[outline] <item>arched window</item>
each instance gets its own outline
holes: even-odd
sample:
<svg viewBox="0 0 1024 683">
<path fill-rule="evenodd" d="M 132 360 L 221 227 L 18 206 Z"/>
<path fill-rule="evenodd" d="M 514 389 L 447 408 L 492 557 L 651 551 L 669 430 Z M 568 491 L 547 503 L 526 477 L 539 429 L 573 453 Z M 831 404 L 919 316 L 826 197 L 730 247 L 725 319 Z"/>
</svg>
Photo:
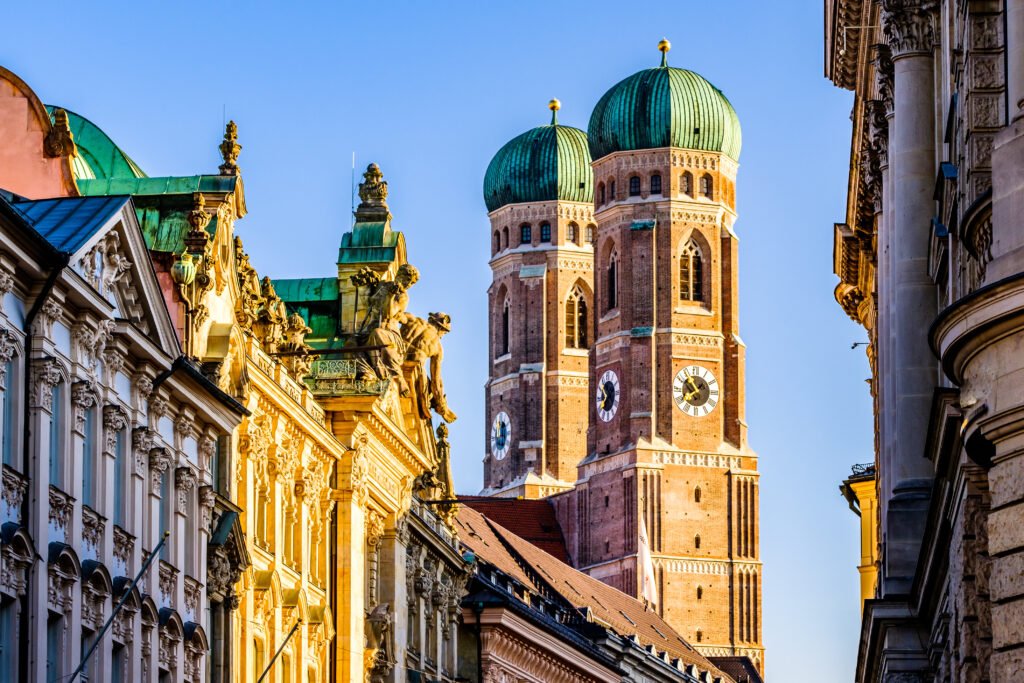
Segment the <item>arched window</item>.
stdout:
<svg viewBox="0 0 1024 683">
<path fill-rule="evenodd" d="M 703 590 L 701 586 L 697 586 L 697 594 L 696 596 L 697 600 L 701 600 L 703 596 Z"/>
<path fill-rule="evenodd" d="M 701 195 L 709 199 L 713 199 L 713 182 L 711 176 L 708 174 L 704 174 L 700 180 L 700 191 Z"/>
<path fill-rule="evenodd" d="M 502 312 L 502 317 L 501 340 L 499 356 L 510 353 L 510 302 L 507 297 L 503 303 Z"/>
<path fill-rule="evenodd" d="M 660 195 L 662 192 L 662 180 L 660 174 L 652 174 L 650 181 L 650 192 L 653 196 L 654 194 Z"/>
<path fill-rule="evenodd" d="M 587 330 L 588 326 L 587 305 L 583 292 L 580 287 L 576 285 L 570 293 L 565 305 L 565 318 L 566 334 L 565 343 L 567 348 L 587 348 Z"/>
<path fill-rule="evenodd" d="M 566 241 L 569 243 L 577 243 L 578 235 L 578 226 L 574 223 L 569 223 L 566 230 Z"/>
<path fill-rule="evenodd" d="M 703 277 L 701 249 L 692 238 L 683 248 L 680 255 L 680 299 L 684 301 L 692 301 L 699 302 L 703 301 Z"/>
<path fill-rule="evenodd" d="M 702 640 L 702 632 L 699 628 L 696 632 L 696 642 L 701 642 Z"/>
<path fill-rule="evenodd" d="M 629 180 L 629 196 L 639 196 L 641 192 L 641 184 L 639 176 L 632 176 Z"/>
<path fill-rule="evenodd" d="M 520 227 L 521 232 L 520 243 L 521 245 L 526 244 L 530 244 L 532 241 L 532 232 L 530 224 L 525 224 Z"/>
<path fill-rule="evenodd" d="M 593 225 L 586 225 L 585 234 L 585 239 L 588 244 L 593 244 L 595 240 L 595 230 Z"/>
<path fill-rule="evenodd" d="M 701 502 L 701 491 L 700 487 L 696 487 L 694 490 L 694 499 L 697 503 Z"/>
<path fill-rule="evenodd" d="M 700 547 L 701 542 L 701 538 L 699 534 L 695 536 L 694 541 L 694 545 L 695 549 L 699 549 Z"/>
<path fill-rule="evenodd" d="M 503 230 L 503 247 L 508 249 L 509 245 L 509 228 L 506 226 Z"/>
<path fill-rule="evenodd" d="M 693 196 L 693 177 L 691 173 L 687 171 L 680 176 L 680 192 L 691 197 Z"/>
<path fill-rule="evenodd" d="M 607 287 L 606 304 L 607 302 L 606 310 L 610 311 L 617 307 L 617 255 L 614 251 L 610 258 L 606 273 L 606 283 Z"/>
<path fill-rule="evenodd" d="M 549 223 L 546 222 L 541 224 L 540 229 L 540 242 L 551 242 L 551 227 Z"/>
<path fill-rule="evenodd" d="M 610 201 L 615 201 L 616 197 L 616 185 L 615 180 L 610 180 Z"/>
<path fill-rule="evenodd" d="M 499 231 L 495 231 L 493 236 L 494 240 L 493 245 L 493 253 L 496 254 L 501 250 L 501 237 Z"/>
<path fill-rule="evenodd" d="M 600 183 L 598 187 L 598 198 L 597 205 L 600 206 L 605 203 L 605 187 L 604 183 Z"/>
</svg>

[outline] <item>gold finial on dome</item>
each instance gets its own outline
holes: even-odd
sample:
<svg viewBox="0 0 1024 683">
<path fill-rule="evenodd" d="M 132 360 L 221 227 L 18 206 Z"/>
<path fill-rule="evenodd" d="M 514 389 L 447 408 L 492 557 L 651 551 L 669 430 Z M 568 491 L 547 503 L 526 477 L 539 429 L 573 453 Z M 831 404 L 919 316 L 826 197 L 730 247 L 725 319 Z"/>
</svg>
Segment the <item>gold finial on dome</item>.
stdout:
<svg viewBox="0 0 1024 683">
<path fill-rule="evenodd" d="M 556 98 L 552 98 L 547 105 L 552 112 L 552 118 L 551 125 L 557 125 L 557 112 L 561 107 L 560 101 Z"/>
<path fill-rule="evenodd" d="M 667 38 L 663 38 L 658 44 L 658 48 L 662 55 L 662 61 L 661 66 L 663 67 L 667 66 L 667 53 L 671 48 L 671 42 Z"/>
</svg>

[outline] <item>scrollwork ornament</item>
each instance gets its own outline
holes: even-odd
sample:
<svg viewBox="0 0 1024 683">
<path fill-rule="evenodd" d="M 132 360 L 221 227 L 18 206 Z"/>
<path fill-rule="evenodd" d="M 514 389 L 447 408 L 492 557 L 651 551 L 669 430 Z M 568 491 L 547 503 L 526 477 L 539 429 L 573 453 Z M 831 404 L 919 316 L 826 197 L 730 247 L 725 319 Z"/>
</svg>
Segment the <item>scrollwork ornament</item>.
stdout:
<svg viewBox="0 0 1024 683">
<path fill-rule="evenodd" d="M 128 415 L 122 407 L 114 405 L 108 405 L 104 407 L 103 417 L 104 423 L 104 452 L 111 454 L 115 454 L 117 445 L 117 435 L 126 428 L 129 422 Z"/>
<path fill-rule="evenodd" d="M 178 467 L 175 472 L 175 486 L 177 495 L 176 508 L 179 513 L 186 514 L 188 513 L 189 496 L 197 481 L 197 477 L 190 467 Z"/>
<path fill-rule="evenodd" d="M 97 403 L 97 393 L 92 382 L 88 381 L 79 381 L 72 384 L 71 396 L 74 420 L 74 429 L 78 434 L 83 434 L 85 429 L 86 415 Z"/>
<path fill-rule="evenodd" d="M 6 379 L 7 363 L 11 361 L 19 347 L 17 339 L 13 333 L 5 329 L 0 329 L 0 388 L 6 388 Z"/>
<path fill-rule="evenodd" d="M 62 380 L 62 375 L 58 361 L 53 358 L 44 358 L 34 362 L 34 378 L 33 407 L 38 407 L 50 413 L 53 408 L 53 390 Z"/>
<path fill-rule="evenodd" d="M 209 529 L 211 524 L 212 512 L 216 498 L 216 494 L 213 488 L 208 485 L 200 486 L 199 493 L 199 501 L 201 521 L 202 528 Z"/>
<path fill-rule="evenodd" d="M 133 430 L 132 437 L 132 443 L 135 456 L 135 473 L 143 477 L 146 472 L 146 466 L 148 457 L 154 446 L 154 433 L 146 427 L 139 427 Z"/>
<path fill-rule="evenodd" d="M 5 296 L 13 290 L 14 278 L 12 273 L 5 271 L 0 271 L 0 313 L 4 313 L 4 302 Z"/>
<path fill-rule="evenodd" d="M 153 448 L 149 454 L 150 476 L 150 490 L 153 495 L 159 495 L 163 476 L 168 469 L 171 462 L 171 455 L 163 448 Z"/>
</svg>

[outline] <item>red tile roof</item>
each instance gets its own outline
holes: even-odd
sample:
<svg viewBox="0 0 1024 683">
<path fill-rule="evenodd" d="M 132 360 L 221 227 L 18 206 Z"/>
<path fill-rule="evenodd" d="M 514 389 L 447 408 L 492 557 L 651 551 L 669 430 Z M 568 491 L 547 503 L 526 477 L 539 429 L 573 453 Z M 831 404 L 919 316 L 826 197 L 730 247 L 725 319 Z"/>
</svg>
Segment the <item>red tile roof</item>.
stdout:
<svg viewBox="0 0 1024 683">
<path fill-rule="evenodd" d="M 612 587 L 575 569 L 486 517 L 468 504 L 460 505 L 457 520 L 461 542 L 480 559 L 519 581 L 532 591 L 540 593 L 541 586 L 545 586 L 577 609 L 589 608 L 593 619 L 625 637 L 636 636 L 640 644 L 682 660 L 684 664 L 692 664 L 717 676 L 723 675 L 726 680 L 732 680 L 695 650 L 666 622 L 655 612 L 639 601 Z"/>
<path fill-rule="evenodd" d="M 471 498 L 465 497 L 459 499 L 462 504 L 470 507 L 521 538 L 526 540 L 566 564 L 571 564 L 566 548 L 563 534 L 554 512 L 553 505 L 546 499 L 533 500 L 506 498 Z"/>
</svg>

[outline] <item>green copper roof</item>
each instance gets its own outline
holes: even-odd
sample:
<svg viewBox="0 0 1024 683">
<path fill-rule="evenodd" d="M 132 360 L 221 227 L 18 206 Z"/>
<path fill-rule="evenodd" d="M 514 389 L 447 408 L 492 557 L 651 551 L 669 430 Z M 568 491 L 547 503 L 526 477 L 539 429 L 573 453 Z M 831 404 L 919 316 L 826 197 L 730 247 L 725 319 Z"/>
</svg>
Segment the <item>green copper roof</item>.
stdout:
<svg viewBox="0 0 1024 683">
<path fill-rule="evenodd" d="M 372 263 L 389 262 L 394 260 L 400 244 L 405 240 L 401 232 L 392 230 L 390 226 L 390 220 L 381 222 L 358 222 L 353 226 L 353 230 L 343 234 L 339 251 L 338 263 Z"/>
<path fill-rule="evenodd" d="M 741 135 L 738 117 L 728 100 L 719 90 L 698 74 L 687 70 L 663 66 L 638 72 L 615 85 L 600 99 L 591 116 L 588 128 L 591 157 L 598 159 L 617 151 L 650 149 L 670 147 L 722 152 L 738 161 L 741 147 Z"/>
<path fill-rule="evenodd" d="M 131 158 L 126 155 L 103 131 L 87 119 L 70 111 L 65 109 L 78 153 L 73 162 L 73 170 L 76 180 L 102 178 L 138 178 L 146 175 Z M 46 108 L 52 119 L 55 106 L 46 104 Z"/>
<path fill-rule="evenodd" d="M 80 193 L 84 196 L 96 196 L 120 194 L 126 194 L 135 196 L 156 195 L 192 194 L 196 192 L 221 193 L 229 193 L 235 191 L 239 176 L 211 175 L 198 175 L 182 177 L 138 177 L 95 179 L 82 179 L 77 182 Z"/>
<path fill-rule="evenodd" d="M 514 138 L 500 149 L 491 161 L 485 174 L 483 192 L 488 211 L 493 211 L 505 205 L 515 203 L 558 200 L 593 203 L 593 175 L 590 167 L 591 157 L 586 134 L 577 128 L 553 124 L 535 128 Z"/>
</svg>

